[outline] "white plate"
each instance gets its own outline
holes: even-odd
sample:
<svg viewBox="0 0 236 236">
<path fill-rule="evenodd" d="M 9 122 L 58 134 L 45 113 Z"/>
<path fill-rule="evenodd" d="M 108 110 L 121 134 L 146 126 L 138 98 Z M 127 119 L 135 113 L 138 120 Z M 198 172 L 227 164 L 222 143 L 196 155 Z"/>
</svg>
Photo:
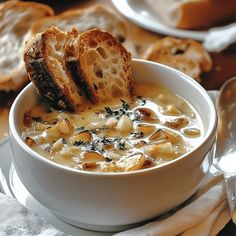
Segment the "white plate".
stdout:
<svg viewBox="0 0 236 236">
<path fill-rule="evenodd" d="M 0 143 L 0 191 L 7 195 L 11 196 L 15 198 L 22 204 L 46 219 L 46 221 L 52 225 L 59 230 L 67 234 L 78 236 L 109 236 L 113 234 L 113 233 L 98 232 L 81 229 L 73 226 L 61 220 L 51 213 L 47 208 L 42 205 L 36 200 L 31 195 L 24 186 L 19 178 L 13 165 L 12 160 L 9 140 L 5 140 L 4 142 Z M 217 95 L 217 91 L 208 91 L 208 93 L 214 102 Z"/>
<path fill-rule="evenodd" d="M 170 35 L 178 37 L 190 38 L 202 41 L 205 37 L 207 33 L 207 31 L 199 31 L 183 30 L 170 27 L 165 24 L 150 7 L 146 0 L 112 0 L 113 3 L 119 12 L 132 21 L 140 26 L 152 31 L 166 35 Z"/>
</svg>

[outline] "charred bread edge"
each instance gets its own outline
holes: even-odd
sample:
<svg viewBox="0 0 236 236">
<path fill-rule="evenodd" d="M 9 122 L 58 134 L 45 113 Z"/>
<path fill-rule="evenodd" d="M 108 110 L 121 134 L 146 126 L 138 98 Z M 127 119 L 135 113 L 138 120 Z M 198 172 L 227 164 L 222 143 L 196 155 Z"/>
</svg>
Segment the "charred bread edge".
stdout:
<svg viewBox="0 0 236 236">
<path fill-rule="evenodd" d="M 64 110 L 72 112 L 75 111 L 70 102 L 57 84 L 53 81 L 53 77 L 51 75 L 48 71 L 47 67 L 42 57 L 41 59 L 31 60 L 29 62 L 26 67 L 27 67 L 27 71 L 30 78 L 33 83 L 34 83 L 37 90 L 40 95 L 47 99 L 47 100 L 52 107 L 58 110 Z"/>
<path fill-rule="evenodd" d="M 30 48 L 27 48 L 24 54 L 24 58 L 26 69 L 28 75 L 30 80 L 32 81 L 36 88 L 38 92 L 42 97 L 46 98 L 51 106 L 56 109 L 60 109 L 70 111 L 75 111 L 69 99 L 65 95 L 60 87 L 55 82 L 43 58 L 43 41 L 40 34 L 40 36 L 38 36 L 33 44 Z"/>
</svg>

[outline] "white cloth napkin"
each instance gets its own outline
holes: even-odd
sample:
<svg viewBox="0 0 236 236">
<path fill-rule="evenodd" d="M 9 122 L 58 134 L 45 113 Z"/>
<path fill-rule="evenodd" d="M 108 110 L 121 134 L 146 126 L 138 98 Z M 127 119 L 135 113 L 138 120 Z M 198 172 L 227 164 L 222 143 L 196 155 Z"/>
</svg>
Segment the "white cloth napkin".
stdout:
<svg viewBox="0 0 236 236">
<path fill-rule="evenodd" d="M 0 236 L 37 236 L 64 236 L 67 235 L 59 231 L 49 224 L 42 218 L 36 214 L 26 208 L 13 198 L 6 195 L 0 193 Z"/>
<path fill-rule="evenodd" d="M 207 34 L 204 40 L 203 44 L 206 50 L 210 52 L 220 52 L 225 49 L 229 46 L 234 43 L 236 43 L 236 23 L 235 23 L 222 27 L 218 27 L 210 29 Z"/>
<path fill-rule="evenodd" d="M 193 197 L 178 210 L 171 214 L 164 216 L 159 219 L 155 220 L 140 227 L 115 234 L 117 236 L 174 236 L 178 235 L 185 236 L 214 236 L 229 222 L 230 218 L 230 213 L 228 207 L 225 189 L 225 185 L 223 180 L 223 176 L 217 173 L 213 174 L 197 192 Z"/>
</svg>

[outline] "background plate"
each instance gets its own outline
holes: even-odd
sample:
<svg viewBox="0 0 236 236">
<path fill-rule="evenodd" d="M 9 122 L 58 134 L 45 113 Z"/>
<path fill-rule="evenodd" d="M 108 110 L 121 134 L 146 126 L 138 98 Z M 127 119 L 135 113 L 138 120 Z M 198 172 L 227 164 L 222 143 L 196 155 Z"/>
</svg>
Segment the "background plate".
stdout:
<svg viewBox="0 0 236 236">
<path fill-rule="evenodd" d="M 112 0 L 112 1 L 114 5 L 120 13 L 135 23 L 142 27 L 152 31 L 166 35 L 170 35 L 183 38 L 190 38 L 202 41 L 205 37 L 207 33 L 207 31 L 199 31 L 183 30 L 175 28 L 168 26 L 162 22 L 162 21 L 150 7 L 146 0 Z"/>
</svg>

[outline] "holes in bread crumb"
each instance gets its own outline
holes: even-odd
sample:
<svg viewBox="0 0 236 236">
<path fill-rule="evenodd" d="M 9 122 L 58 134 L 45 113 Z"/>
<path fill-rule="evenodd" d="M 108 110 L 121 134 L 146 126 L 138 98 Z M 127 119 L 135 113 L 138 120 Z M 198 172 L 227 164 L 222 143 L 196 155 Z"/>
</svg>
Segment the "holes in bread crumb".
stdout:
<svg viewBox="0 0 236 236">
<path fill-rule="evenodd" d="M 116 37 L 120 43 L 124 43 L 125 41 L 125 37 L 122 35 L 117 35 Z"/>
<path fill-rule="evenodd" d="M 122 68 L 124 72 L 127 72 L 128 71 L 128 67 L 124 65 L 123 66 Z"/>
<path fill-rule="evenodd" d="M 119 74 L 120 77 L 123 78 L 125 77 L 124 73 L 121 71 Z"/>
<path fill-rule="evenodd" d="M 117 75 L 117 69 L 114 67 L 111 68 L 111 73 L 115 75 L 116 73 Z"/>
<path fill-rule="evenodd" d="M 106 44 L 109 46 L 113 46 L 113 42 L 111 40 L 107 40 L 109 41 L 106 41 Z"/>
<path fill-rule="evenodd" d="M 107 57 L 107 55 L 104 49 L 105 48 L 99 47 L 98 46 L 97 50 L 99 54 L 100 54 L 103 59 L 106 59 Z"/>
<path fill-rule="evenodd" d="M 80 54 L 84 53 L 84 48 L 82 46 L 80 49 L 79 47 L 79 52 Z"/>
<path fill-rule="evenodd" d="M 121 97 L 123 94 L 121 90 L 120 91 L 120 87 L 119 89 L 116 85 L 112 85 L 111 92 L 112 92 L 112 96 L 115 97 Z"/>
<path fill-rule="evenodd" d="M 97 52 L 91 51 L 89 53 L 88 51 L 87 58 L 87 65 L 93 65 L 95 61 L 97 56 L 96 53 Z"/>
<path fill-rule="evenodd" d="M 103 70 L 96 64 L 94 67 L 94 72 L 96 76 L 96 77 L 101 78 L 103 78 Z"/>
<path fill-rule="evenodd" d="M 97 47 L 98 45 L 96 41 L 94 40 L 90 40 L 89 42 L 89 46 L 93 48 Z"/>
<path fill-rule="evenodd" d="M 96 72 L 95 73 L 98 78 L 103 78 L 103 71 L 101 70 L 96 70 Z"/>
<path fill-rule="evenodd" d="M 60 45 L 59 43 L 54 45 L 55 50 L 60 52 L 62 49 L 62 45 Z"/>
<path fill-rule="evenodd" d="M 111 61 L 113 64 L 117 64 L 118 63 L 118 59 L 116 58 L 112 58 Z"/>
<path fill-rule="evenodd" d="M 100 82 L 99 84 L 98 82 L 98 87 L 99 89 L 103 89 L 105 85 L 103 84 L 105 83 Z"/>
<path fill-rule="evenodd" d="M 124 85 L 124 84 L 122 80 L 121 79 L 117 79 L 116 82 L 116 83 L 121 89 Z"/>
<path fill-rule="evenodd" d="M 178 49 L 174 49 L 176 50 L 171 53 L 174 55 L 184 54 L 185 52 L 186 51 L 180 48 L 176 48 Z"/>
</svg>

